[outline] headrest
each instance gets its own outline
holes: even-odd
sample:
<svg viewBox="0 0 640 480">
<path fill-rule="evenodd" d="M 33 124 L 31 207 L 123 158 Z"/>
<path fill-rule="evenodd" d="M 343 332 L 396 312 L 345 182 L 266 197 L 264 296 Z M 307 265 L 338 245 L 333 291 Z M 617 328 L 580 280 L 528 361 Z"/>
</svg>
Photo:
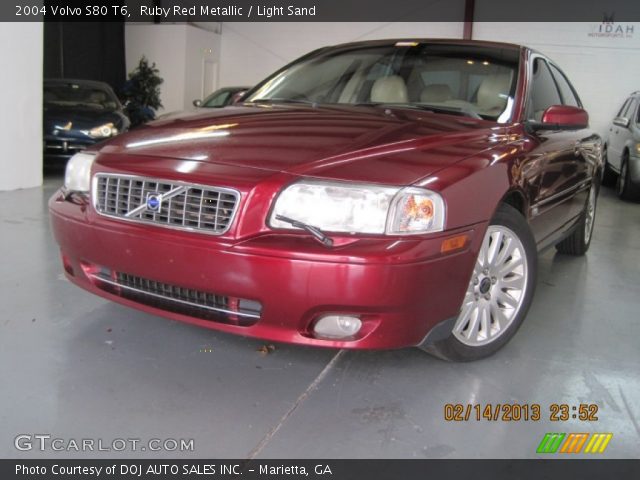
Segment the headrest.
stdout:
<svg viewBox="0 0 640 480">
<path fill-rule="evenodd" d="M 453 99 L 453 93 L 450 87 L 446 84 L 430 84 L 425 87 L 422 91 L 420 97 L 420 102 L 431 103 L 439 103 L 447 101 Z"/>
<path fill-rule="evenodd" d="M 370 98 L 371 102 L 380 103 L 408 103 L 408 94 L 406 85 L 404 81 L 400 76 L 393 75 L 391 76 L 383 77 L 376 80 L 372 87 Z"/>
<path fill-rule="evenodd" d="M 506 107 L 507 99 L 509 93 L 511 80 L 510 75 L 501 74 L 503 75 L 488 75 L 481 83 L 477 93 L 477 105 L 481 111 L 497 110 L 502 111 Z"/>
</svg>

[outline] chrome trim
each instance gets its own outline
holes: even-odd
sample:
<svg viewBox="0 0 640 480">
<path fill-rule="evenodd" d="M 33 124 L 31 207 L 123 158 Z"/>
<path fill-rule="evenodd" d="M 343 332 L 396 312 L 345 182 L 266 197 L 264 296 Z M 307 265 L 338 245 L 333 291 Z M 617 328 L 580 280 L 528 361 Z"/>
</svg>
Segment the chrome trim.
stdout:
<svg viewBox="0 0 640 480">
<path fill-rule="evenodd" d="M 167 179 L 140 176 L 128 174 L 123 174 L 102 172 L 98 172 L 93 175 L 91 185 L 91 201 L 94 211 L 100 215 L 109 218 L 137 224 L 145 224 L 168 229 L 218 236 L 226 234 L 229 230 L 233 223 L 240 204 L 241 196 L 240 192 L 231 188 L 199 184 Z M 225 229 L 217 232 L 202 228 L 172 225 L 151 220 L 139 219 L 134 219 L 127 216 L 116 215 L 102 212 L 99 209 L 97 194 L 97 184 L 99 177 L 107 177 L 117 179 L 127 179 L 133 181 L 137 181 L 169 184 L 187 189 L 192 188 L 232 195 L 236 200 Z M 124 215 L 130 215 L 134 211 L 131 211 Z M 164 198 L 169 198 L 165 196 L 171 192 L 166 192 Z M 139 207 L 144 205 L 146 210 L 146 202 Z"/>
<path fill-rule="evenodd" d="M 532 205 L 531 205 L 530 209 L 532 213 L 537 211 L 541 207 L 549 203 L 558 198 L 568 194 L 572 192 L 579 193 L 584 190 L 590 186 L 592 182 L 592 178 L 590 178 L 577 185 L 572 186 L 564 190 L 542 200 Z"/>
<path fill-rule="evenodd" d="M 217 307 L 213 307 L 170 297 L 165 296 L 150 292 L 126 285 L 121 284 L 116 281 L 111 280 L 95 274 L 89 274 L 90 277 L 95 280 L 106 283 L 115 287 L 154 297 L 169 302 L 174 302 L 179 303 L 193 307 L 206 309 L 206 310 L 249 318 L 260 319 L 260 314 L 255 314 L 245 313 L 238 311 L 233 311 Z"/>
</svg>

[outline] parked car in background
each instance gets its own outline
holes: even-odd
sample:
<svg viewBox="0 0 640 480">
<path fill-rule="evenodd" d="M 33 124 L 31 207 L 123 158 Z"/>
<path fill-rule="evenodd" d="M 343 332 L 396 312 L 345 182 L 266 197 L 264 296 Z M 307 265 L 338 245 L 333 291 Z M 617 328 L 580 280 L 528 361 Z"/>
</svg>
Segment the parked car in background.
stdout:
<svg viewBox="0 0 640 480">
<path fill-rule="evenodd" d="M 237 87 L 225 87 L 217 90 L 208 96 L 203 100 L 198 99 L 193 101 L 193 106 L 200 108 L 221 108 L 237 102 L 251 87 Z"/>
<path fill-rule="evenodd" d="M 67 277 L 78 286 L 103 297 L 142 310 L 213 329 L 270 340 L 334 348 L 393 348 L 416 346 L 447 360 L 474 360 L 494 353 L 514 335 L 527 314 L 536 287 L 537 251 L 554 245 L 560 253 L 583 255 L 591 244 L 602 161 L 602 138 L 588 127 L 588 116 L 569 80 L 556 64 L 538 52 L 522 46 L 484 42 L 412 39 L 361 42 L 320 49 L 286 66 L 246 93 L 242 104 L 195 114 L 187 118 L 158 120 L 74 156 L 69 163 L 64 187 L 50 199 L 51 223 Z"/>
<path fill-rule="evenodd" d="M 96 81 L 68 79 L 45 79 L 43 86 L 43 152 L 45 165 L 64 164 L 73 155 L 100 141 L 114 136 L 128 129 L 130 123 L 117 97 L 109 85 Z"/>
<path fill-rule="evenodd" d="M 194 100 L 193 105 L 198 108 L 194 110 L 188 110 L 172 111 L 164 113 L 158 116 L 155 120 L 183 119 L 195 116 L 201 113 L 201 109 L 218 108 L 222 108 L 237 103 L 249 89 L 249 87 L 226 87 L 215 91 L 203 100 Z"/>
<path fill-rule="evenodd" d="M 606 142 L 605 166 L 603 170 L 603 184 L 615 184 L 618 195 L 623 199 L 636 201 L 640 200 L 640 90 L 631 94 L 625 101 L 610 125 Z"/>
</svg>

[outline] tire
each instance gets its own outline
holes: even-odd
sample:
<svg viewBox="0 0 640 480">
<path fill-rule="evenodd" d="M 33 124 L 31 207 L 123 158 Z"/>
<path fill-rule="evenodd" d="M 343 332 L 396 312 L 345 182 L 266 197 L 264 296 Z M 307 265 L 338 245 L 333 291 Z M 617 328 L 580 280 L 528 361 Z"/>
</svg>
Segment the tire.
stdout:
<svg viewBox="0 0 640 480">
<path fill-rule="evenodd" d="M 535 290 L 537 271 L 537 251 L 535 241 L 525 218 L 514 208 L 508 205 L 501 205 L 488 226 L 460 312 L 448 337 L 433 344 L 421 346 L 422 349 L 439 358 L 450 361 L 473 361 L 492 355 L 508 342 L 521 325 L 529 309 Z"/>
<path fill-rule="evenodd" d="M 588 251 L 591 242 L 596 213 L 598 190 L 598 186 L 594 183 L 590 188 L 588 197 L 580 220 L 577 226 L 570 236 L 559 242 L 556 246 L 557 251 L 564 254 L 579 256 L 583 255 Z"/>
<path fill-rule="evenodd" d="M 608 155 L 606 146 L 605 146 L 602 153 L 603 159 L 603 164 L 601 178 L 601 186 L 613 186 L 616 184 L 616 180 L 617 176 L 610 166 L 608 162 Z"/>
<path fill-rule="evenodd" d="M 631 201 L 636 201 L 640 200 L 640 185 L 632 183 L 629 173 L 629 159 L 628 152 L 624 152 L 622 159 L 620 173 L 618 177 L 617 190 L 618 195 L 621 199 Z"/>
</svg>

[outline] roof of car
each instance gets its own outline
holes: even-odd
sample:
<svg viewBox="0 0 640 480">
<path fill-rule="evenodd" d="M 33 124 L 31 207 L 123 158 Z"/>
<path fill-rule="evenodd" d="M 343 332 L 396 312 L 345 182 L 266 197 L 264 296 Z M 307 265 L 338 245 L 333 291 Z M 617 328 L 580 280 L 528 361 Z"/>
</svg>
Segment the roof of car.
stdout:
<svg viewBox="0 0 640 480">
<path fill-rule="evenodd" d="M 522 48 L 528 48 L 521 45 L 510 43 L 488 41 L 470 40 L 451 39 L 443 38 L 392 38 L 388 39 L 372 40 L 365 41 L 344 43 L 333 46 L 337 48 L 349 46 L 366 45 L 384 45 L 395 44 L 401 42 L 415 42 L 421 44 L 430 44 L 479 46 L 484 47 L 518 50 Z"/>
<path fill-rule="evenodd" d="M 99 87 L 111 89 L 108 83 L 94 80 L 79 79 L 57 78 L 47 78 L 43 80 L 45 84 L 57 84 L 61 85 L 70 84 L 76 84 L 91 87 Z"/>
</svg>

